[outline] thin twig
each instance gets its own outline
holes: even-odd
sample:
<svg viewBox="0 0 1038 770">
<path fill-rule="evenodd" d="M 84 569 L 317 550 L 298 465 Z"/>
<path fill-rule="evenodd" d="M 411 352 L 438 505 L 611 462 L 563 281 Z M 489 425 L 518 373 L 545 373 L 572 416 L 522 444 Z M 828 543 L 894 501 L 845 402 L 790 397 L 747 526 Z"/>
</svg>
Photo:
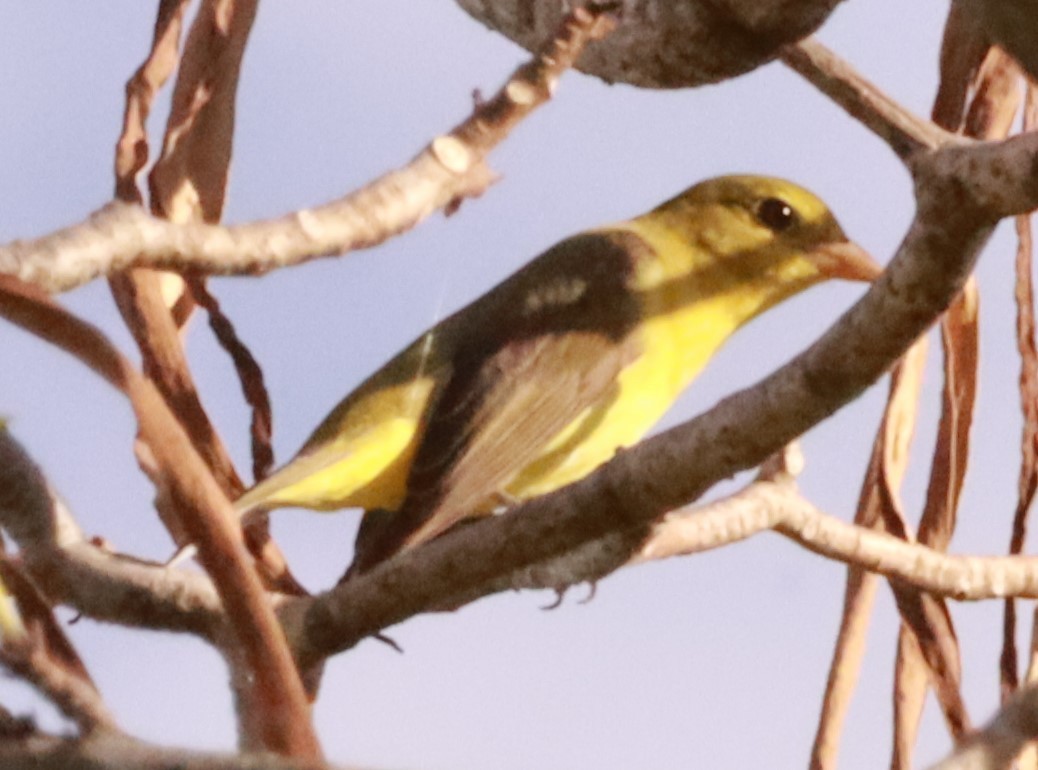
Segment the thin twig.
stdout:
<svg viewBox="0 0 1038 770">
<path fill-rule="evenodd" d="M 896 154 L 904 160 L 921 150 L 932 150 L 950 143 L 962 143 L 962 139 L 915 115 L 892 99 L 888 95 L 857 72 L 845 61 L 814 38 L 807 38 L 783 50 L 781 58 L 786 64 L 804 77 L 887 143 Z"/>
<path fill-rule="evenodd" d="M 0 248 L 0 274 L 13 275 L 51 292 L 65 291 L 132 266 L 193 269 L 201 273 L 226 275 L 259 274 L 313 259 L 368 248 L 409 230 L 436 211 L 482 193 L 495 179 L 485 163 L 487 153 L 506 138 L 512 129 L 551 96 L 556 79 L 569 68 L 587 42 L 608 32 L 611 17 L 605 12 L 576 7 L 566 19 L 561 32 L 530 63 L 518 69 L 498 93 L 453 130 L 436 138 L 409 163 L 336 201 L 275 219 L 231 227 L 200 224 L 178 225 L 150 215 L 140 207 L 113 201 L 80 223 L 35 240 L 15 241 Z"/>
</svg>

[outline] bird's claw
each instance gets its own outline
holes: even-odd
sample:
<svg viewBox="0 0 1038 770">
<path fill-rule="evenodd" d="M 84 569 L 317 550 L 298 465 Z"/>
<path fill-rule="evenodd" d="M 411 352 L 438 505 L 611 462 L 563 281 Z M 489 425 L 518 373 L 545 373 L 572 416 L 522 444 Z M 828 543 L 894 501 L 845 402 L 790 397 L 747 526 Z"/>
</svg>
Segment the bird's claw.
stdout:
<svg viewBox="0 0 1038 770">
<path fill-rule="evenodd" d="M 393 639 L 387 635 L 380 633 L 372 634 L 372 638 L 390 647 L 398 653 L 400 654 L 404 654 L 403 648 Z"/>
</svg>

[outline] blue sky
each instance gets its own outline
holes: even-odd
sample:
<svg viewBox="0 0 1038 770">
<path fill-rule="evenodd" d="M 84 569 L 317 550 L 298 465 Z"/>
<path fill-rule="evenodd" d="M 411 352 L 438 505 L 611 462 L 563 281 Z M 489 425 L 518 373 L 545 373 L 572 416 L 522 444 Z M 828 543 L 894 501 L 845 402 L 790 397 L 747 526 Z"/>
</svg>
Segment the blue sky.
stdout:
<svg viewBox="0 0 1038 770">
<path fill-rule="evenodd" d="M 602 582 L 594 601 L 542 612 L 551 595 L 526 593 L 490 597 L 455 614 L 417 618 L 391 631 L 406 655 L 370 641 L 330 663 L 315 717 L 327 752 L 337 762 L 404 768 L 736 767 L 742 764 L 803 765 L 809 751 L 839 614 L 845 570 L 766 534 L 723 551 L 623 571 Z M 717 86 L 673 92 L 644 92 L 569 73 L 553 101 L 526 122 L 490 160 L 504 178 L 484 196 L 379 248 L 254 279 L 215 279 L 213 289 L 264 367 L 275 410 L 275 449 L 284 462 L 337 400 L 431 322 L 485 290 L 552 243 L 583 228 L 638 214 L 700 179 L 723 173 L 756 172 L 790 177 L 823 196 L 852 237 L 885 262 L 893 253 L 914 211 L 909 176 L 885 146 L 792 72 L 777 64 Z M 413 156 L 427 141 L 468 114 L 474 87 L 489 94 L 527 55 L 469 18 L 450 1 L 312 2 L 302 12 L 289 2 L 262 5 L 245 61 L 227 213 L 229 222 L 267 217 L 337 197 Z M 112 151 L 120 125 L 124 83 L 146 52 L 153 21 L 151 4 L 114 0 L 101 4 L 63 3 L 60 11 L 0 0 L 0 94 L 7 118 L 0 122 L 0 240 L 39 235 L 76 221 L 106 201 L 112 188 Z M 162 559 L 171 549 L 132 455 L 134 425 L 126 402 L 81 365 L 1 323 L 0 410 L 70 504 L 85 529 L 132 553 Z M 229 750 L 235 739 L 225 672 L 219 657 L 196 641 L 82 622 L 69 631 L 124 728 L 159 742 Z M 954 550 L 997 554 L 1006 548 L 1014 495 L 1019 429 L 1012 331 L 1012 244 L 1003 227 L 982 260 L 982 381 L 974 455 Z M 927 114 L 936 86 L 937 49 L 947 3 L 842 3 L 819 35 L 886 91 L 920 114 Z M 805 347 L 862 292 L 859 286 L 827 285 L 796 299 L 742 331 L 673 410 L 665 425 L 687 418 L 767 373 Z M 885 382 L 806 436 L 802 489 L 820 507 L 849 520 L 882 404 Z M 844 741 L 842 768 L 885 764 L 889 748 L 890 686 L 897 619 L 887 590 L 881 588 L 863 676 Z M 275 532 L 304 583 L 315 589 L 334 583 L 347 559 L 357 514 L 317 516 L 290 511 L 275 514 Z M 189 353 L 208 408 L 242 469 L 248 469 L 247 417 L 230 365 L 198 318 L 188 336 Z M 996 708 L 1000 603 L 953 607 L 963 644 L 967 702 L 979 722 Z M 905 508 L 914 519 L 921 505 L 939 395 L 939 367 L 929 366 L 914 466 L 909 473 Z M 135 355 L 102 281 L 60 298 Z M 918 759 L 933 760 L 951 745 L 931 703 Z M 50 713 L 20 687 L 4 684 L 3 702 Z M 152 120 L 153 138 L 160 137 L 162 114 Z"/>
</svg>

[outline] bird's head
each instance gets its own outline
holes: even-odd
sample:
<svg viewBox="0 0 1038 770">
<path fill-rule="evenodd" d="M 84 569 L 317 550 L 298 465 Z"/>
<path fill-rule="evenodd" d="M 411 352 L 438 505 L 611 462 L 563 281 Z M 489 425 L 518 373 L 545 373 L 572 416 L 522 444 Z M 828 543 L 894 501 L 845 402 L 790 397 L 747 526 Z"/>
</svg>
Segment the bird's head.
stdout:
<svg viewBox="0 0 1038 770">
<path fill-rule="evenodd" d="M 650 215 L 666 221 L 666 226 L 709 256 L 714 266 L 745 281 L 761 280 L 787 286 L 793 293 L 812 284 L 831 278 L 866 281 L 874 280 L 883 269 L 863 249 L 849 240 L 824 202 L 806 189 L 783 179 L 748 175 L 734 175 L 711 179 L 696 185 L 658 207 Z"/>
</svg>

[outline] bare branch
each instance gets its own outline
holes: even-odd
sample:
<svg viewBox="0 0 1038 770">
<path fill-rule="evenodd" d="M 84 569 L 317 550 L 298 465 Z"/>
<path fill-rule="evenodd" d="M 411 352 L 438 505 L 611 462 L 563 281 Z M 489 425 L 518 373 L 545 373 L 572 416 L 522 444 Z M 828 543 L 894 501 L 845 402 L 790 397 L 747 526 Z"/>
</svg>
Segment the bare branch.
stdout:
<svg viewBox="0 0 1038 770">
<path fill-rule="evenodd" d="M 78 654 L 54 616 L 51 606 L 21 567 L 5 556 L 0 555 L 0 601 L 6 602 L 5 591 L 14 598 L 18 609 L 17 628 L 8 623 L 0 631 L 0 665 L 34 686 L 66 716 L 74 721 L 84 734 L 99 729 L 117 730 L 114 720 Z"/>
<path fill-rule="evenodd" d="M 99 277 L 135 266 L 187 269 L 218 275 L 256 274 L 318 258 L 371 247 L 410 229 L 436 211 L 482 193 L 494 178 L 484 161 L 489 151 L 506 138 L 517 124 L 550 97 L 557 79 L 572 63 L 589 40 L 605 34 L 609 27 L 607 14 L 577 8 L 566 19 L 559 34 L 531 62 L 519 68 L 495 97 L 477 108 L 469 118 L 447 134 L 437 137 L 406 166 L 391 172 L 337 201 L 275 219 L 232 227 L 199 224 L 179 225 L 151 216 L 138 206 L 113 201 L 89 217 L 86 221 L 35 240 L 13 242 L 0 249 L 0 274 L 12 275 L 52 292 L 67 291 Z"/>
<path fill-rule="evenodd" d="M 282 757 L 272 753 L 224 754 L 206 753 L 153 745 L 119 734 L 100 732 L 83 739 L 73 739 L 40 735 L 34 735 L 15 740 L 0 740 L 0 764 L 7 770 L 245 770 L 335 770 L 335 766 L 316 761 L 304 761 Z"/>
<path fill-rule="evenodd" d="M 185 571 L 175 571 L 109 553 L 87 541 L 64 504 L 47 484 L 42 472 L 8 431 L 1 430 L 0 440 L 0 526 L 17 544 L 25 567 L 51 600 L 66 604 L 95 619 L 137 627 L 194 633 L 211 641 L 217 639 L 224 622 L 223 609 L 210 581 L 202 575 Z"/>
<path fill-rule="evenodd" d="M 825 514 L 803 499 L 789 483 L 757 482 L 741 492 L 697 510 L 671 513 L 640 536 L 651 545 L 642 550 L 637 560 L 689 555 L 735 543 L 764 531 L 775 530 L 820 555 L 909 583 L 922 590 L 960 600 L 979 600 L 1005 597 L 1038 598 L 1038 557 L 982 557 L 949 555 L 896 537 L 855 526 Z M 503 589 L 505 571 L 495 570 L 492 560 L 477 564 L 477 560 L 504 552 L 503 539 L 529 537 L 521 519 L 534 517 L 514 515 L 473 523 L 316 597 L 285 602 L 283 616 L 288 635 L 306 663 L 352 646 L 359 640 L 419 612 L 462 603 L 447 599 L 464 595 L 465 601 Z M 474 579 L 463 583 L 480 565 L 486 577 L 481 589 Z M 615 535 L 629 547 L 638 537 L 630 532 Z M 552 583 L 536 586 L 526 582 L 506 586 L 556 588 Z M 531 571 L 520 579 L 528 582 Z"/>
<path fill-rule="evenodd" d="M 114 719 L 97 691 L 88 680 L 78 678 L 54 663 L 43 651 L 38 639 L 32 634 L 16 640 L 5 639 L 0 651 L 0 666 L 34 686 L 67 717 L 73 720 L 83 733 L 98 729 L 116 730 Z"/>
<path fill-rule="evenodd" d="M 897 155 L 904 160 L 920 150 L 937 148 L 950 143 L 961 143 L 962 139 L 913 114 L 857 72 L 847 63 L 814 38 L 808 38 L 783 50 L 782 61 L 803 76 L 845 110 L 888 143 Z"/>
<path fill-rule="evenodd" d="M 161 0 L 149 55 L 126 84 L 126 103 L 123 120 L 123 128 L 116 146 L 115 166 L 116 184 L 116 196 L 119 200 L 140 203 L 142 199 L 136 181 L 136 176 L 145 166 L 149 156 L 146 125 L 155 96 L 174 70 L 178 59 L 178 46 L 185 11 L 189 4 L 188 0 Z"/>
<path fill-rule="evenodd" d="M 721 2 L 674 2 L 670 0 L 626 0 L 612 4 L 620 7 L 620 24 L 615 34 L 591 46 L 575 65 L 582 71 L 610 83 L 621 82 L 648 88 L 684 88 L 720 81 L 748 71 L 775 58 L 781 47 L 815 31 L 838 3 L 834 0 L 725 0 Z M 570 3 L 553 0 L 456 0 L 457 4 L 477 20 L 532 51 L 556 25 Z"/>
<path fill-rule="evenodd" d="M 229 502 L 151 382 L 133 368 L 96 328 L 84 323 L 50 301 L 39 289 L 0 275 L 0 314 L 73 354 L 127 395 L 136 415 L 142 441 L 147 444 L 164 479 L 164 486 L 175 499 L 176 509 L 182 513 L 185 527 L 198 547 L 202 564 L 213 578 L 239 650 L 251 669 L 253 686 L 271 694 L 280 716 L 272 714 L 271 719 L 281 718 L 296 724 L 309 725 L 307 699 L 272 609 L 255 572 L 248 564 L 238 521 Z"/>
<path fill-rule="evenodd" d="M 243 54 L 257 9 L 254 1 L 210 0 L 199 9 L 187 40 L 163 144 L 163 153 L 150 174 L 150 210 L 171 221 L 218 221 L 222 210 L 231 150 L 237 86 Z M 179 333 L 191 315 L 196 297 L 210 297 L 200 276 L 191 276 L 192 291 L 186 292 L 182 275 L 142 269 L 110 275 L 110 286 L 118 307 L 141 352 L 145 374 L 155 383 L 223 490 L 233 500 L 245 488 L 224 445 L 201 402 Z M 160 3 L 151 52 L 128 84 L 123 133 L 116 147 L 116 196 L 129 204 L 142 202 L 135 175 L 147 161 L 148 149 L 145 121 L 155 94 L 179 62 L 178 42 L 185 6 L 168 1 Z M 298 594 L 305 593 L 288 569 L 265 526 L 250 527 L 247 542 L 264 541 L 262 573 L 268 587 Z M 156 509 L 176 543 L 183 545 L 188 539 L 149 453 L 138 444 L 138 462 L 157 488 Z M 222 341 L 235 336 L 229 320 L 220 315 L 222 334 L 217 337 Z M 214 300 L 207 306 L 211 319 L 219 312 Z M 249 354 L 239 343 L 237 361 Z M 261 378 L 255 378 L 256 388 L 265 396 Z"/>
</svg>

